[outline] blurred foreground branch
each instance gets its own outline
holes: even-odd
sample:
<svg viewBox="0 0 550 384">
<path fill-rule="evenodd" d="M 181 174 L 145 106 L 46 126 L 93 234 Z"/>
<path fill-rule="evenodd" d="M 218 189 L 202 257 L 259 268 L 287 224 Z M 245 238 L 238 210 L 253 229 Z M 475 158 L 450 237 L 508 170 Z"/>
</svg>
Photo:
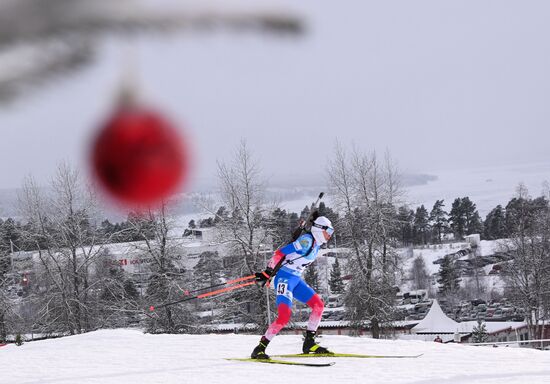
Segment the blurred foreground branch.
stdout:
<svg viewBox="0 0 550 384">
<path fill-rule="evenodd" d="M 134 0 L 107 1 L 103 0 L 5 0 L 0 2 L 0 103 L 11 101 L 62 75 L 67 74 L 90 64 L 95 54 L 95 45 L 100 38 L 110 34 L 132 35 L 137 33 L 214 32 L 243 32 L 266 33 L 276 35 L 301 36 L 304 32 L 304 24 L 301 18 L 289 12 L 281 11 L 226 8 L 208 9 L 204 7 L 182 6 L 175 10 L 153 9 L 141 6 Z"/>
</svg>

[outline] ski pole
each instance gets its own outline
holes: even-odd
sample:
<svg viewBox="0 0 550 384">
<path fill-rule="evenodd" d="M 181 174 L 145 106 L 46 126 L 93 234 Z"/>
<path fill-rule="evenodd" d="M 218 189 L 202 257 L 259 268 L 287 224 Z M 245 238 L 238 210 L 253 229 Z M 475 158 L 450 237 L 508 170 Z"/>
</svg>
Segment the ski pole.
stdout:
<svg viewBox="0 0 550 384">
<path fill-rule="evenodd" d="M 162 304 L 155 306 L 151 305 L 149 308 L 149 312 L 153 312 L 157 309 L 162 308 L 169 306 L 196 299 L 199 299 L 212 296 L 223 293 L 255 284 L 255 280 L 251 282 L 247 282 L 231 286 L 213 291 L 187 297 L 174 301 Z M 187 291 L 183 292 L 187 295 L 191 293 L 200 291 L 209 288 L 216 287 L 222 285 L 226 285 L 230 283 L 234 283 L 249 280 L 256 277 L 255 275 L 251 275 L 240 278 L 228 281 L 229 282 L 191 291 Z"/>
<path fill-rule="evenodd" d="M 255 278 L 255 275 L 250 275 L 246 276 L 231 280 L 221 283 L 193 290 L 186 290 L 182 292 L 186 295 L 206 290 L 236 283 L 243 281 L 250 280 Z"/>
<path fill-rule="evenodd" d="M 195 296 L 199 299 L 223 293 L 230 291 L 248 286 L 255 284 L 255 281 L 251 282 L 249 282 L 224 288 L 215 291 L 209 292 Z"/>
</svg>

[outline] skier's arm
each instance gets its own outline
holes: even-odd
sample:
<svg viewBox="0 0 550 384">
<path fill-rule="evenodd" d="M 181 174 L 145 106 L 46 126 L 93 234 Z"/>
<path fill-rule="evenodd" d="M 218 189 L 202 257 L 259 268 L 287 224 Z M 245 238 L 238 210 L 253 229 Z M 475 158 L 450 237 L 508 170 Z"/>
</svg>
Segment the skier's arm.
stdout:
<svg viewBox="0 0 550 384">
<path fill-rule="evenodd" d="M 282 251 L 288 246 L 283 247 L 283 248 L 276 250 L 274 254 L 268 263 L 267 267 L 264 271 L 255 273 L 256 279 L 257 282 L 264 283 L 268 281 L 274 273 L 275 268 L 281 260 L 283 260 L 287 253 L 283 253 L 286 251 Z"/>
<path fill-rule="evenodd" d="M 272 269 L 289 253 L 284 253 L 282 250 L 287 247 L 283 247 L 283 248 L 276 250 L 274 254 L 268 263 L 268 265 L 267 267 Z"/>
<path fill-rule="evenodd" d="M 269 261 L 268 266 L 270 268 L 275 268 L 276 265 L 289 254 L 296 253 L 302 255 L 306 253 L 312 245 L 312 241 L 310 236 L 303 235 L 293 242 L 277 250 Z"/>
<path fill-rule="evenodd" d="M 283 247 L 282 249 L 278 249 L 270 260 L 265 270 L 261 272 L 255 272 L 256 281 L 260 283 L 264 283 L 268 281 L 274 273 L 274 270 L 277 265 L 286 255 L 282 250 L 287 247 Z"/>
<path fill-rule="evenodd" d="M 255 273 L 256 281 L 263 283 L 267 282 L 275 272 L 275 269 L 284 258 L 288 255 L 292 253 L 296 253 L 302 255 L 306 253 L 313 244 L 313 239 L 309 236 L 302 236 L 295 241 L 275 251 L 274 255 L 270 260 L 267 267 L 264 271 Z"/>
</svg>

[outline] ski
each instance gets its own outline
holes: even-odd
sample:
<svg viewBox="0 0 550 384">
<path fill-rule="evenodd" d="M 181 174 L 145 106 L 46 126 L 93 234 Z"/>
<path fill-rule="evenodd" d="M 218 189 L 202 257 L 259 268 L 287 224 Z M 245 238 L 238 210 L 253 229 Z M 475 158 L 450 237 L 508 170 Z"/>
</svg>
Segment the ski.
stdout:
<svg viewBox="0 0 550 384">
<path fill-rule="evenodd" d="M 306 363 L 289 361 L 272 359 L 263 359 L 241 358 L 226 358 L 226 360 L 237 361 L 251 362 L 271 364 L 291 365 L 298 366 L 321 367 L 326 367 L 331 366 L 335 364 L 335 362 L 321 363 Z"/>
<path fill-rule="evenodd" d="M 416 355 L 373 355 L 359 354 L 339 353 L 317 354 L 289 354 L 273 355 L 274 357 L 281 358 L 303 358 L 326 357 L 340 357 L 345 358 L 343 357 L 352 358 L 417 358 L 423 355 L 422 354 Z"/>
</svg>

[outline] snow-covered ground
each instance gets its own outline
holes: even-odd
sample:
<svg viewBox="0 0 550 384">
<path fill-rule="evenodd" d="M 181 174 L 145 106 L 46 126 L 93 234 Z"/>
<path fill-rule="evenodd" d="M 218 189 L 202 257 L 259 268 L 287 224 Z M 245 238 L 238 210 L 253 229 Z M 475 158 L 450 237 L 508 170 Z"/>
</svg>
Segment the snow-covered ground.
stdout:
<svg viewBox="0 0 550 384">
<path fill-rule="evenodd" d="M 460 250 L 469 248 L 468 244 L 464 242 L 456 243 L 434 245 L 430 245 L 423 248 L 418 247 L 413 249 L 411 254 L 410 250 L 406 249 L 401 250 L 405 257 L 405 270 L 410 270 L 414 259 L 420 256 L 424 259 L 428 272 L 432 274 L 439 272 L 439 264 L 434 264 L 433 262 L 444 257 L 445 255 L 454 253 Z"/>
<path fill-rule="evenodd" d="M 0 348 L 0 362 L 4 372 L 0 381 L 7 384 L 92 383 L 100 384 L 143 383 L 182 384 L 243 383 L 263 382 L 332 384 L 337 383 L 477 383 L 483 384 L 538 383 L 550 383 L 550 352 L 518 348 L 491 348 L 417 341 L 393 341 L 343 336 L 324 336 L 321 343 L 336 351 L 354 353 L 393 354 L 424 354 L 418 359 L 378 359 L 320 358 L 319 361 L 337 361 L 333 367 L 319 368 L 273 365 L 223 360 L 229 357 L 247 357 L 260 336 L 250 335 L 148 335 L 136 330 L 105 330 L 77 336 L 27 343 L 20 347 L 10 345 Z M 301 336 L 280 335 L 273 341 L 268 350 L 272 353 L 297 353 L 301 346 Z"/>
<path fill-rule="evenodd" d="M 410 269 L 412 262 L 416 257 L 421 256 L 424 260 L 429 273 L 432 274 L 439 272 L 439 264 L 434 264 L 434 261 L 440 259 L 449 254 L 455 253 L 462 249 L 469 249 L 470 247 L 467 242 L 454 242 L 452 243 L 428 245 L 422 248 L 418 246 L 412 250 L 412 255 L 409 249 L 401 249 L 400 251 L 405 257 L 406 268 Z M 499 251 L 500 244 L 505 240 L 482 240 L 479 245 L 479 256 L 489 256 Z M 461 259 L 467 259 L 468 255 L 461 257 Z"/>
</svg>

